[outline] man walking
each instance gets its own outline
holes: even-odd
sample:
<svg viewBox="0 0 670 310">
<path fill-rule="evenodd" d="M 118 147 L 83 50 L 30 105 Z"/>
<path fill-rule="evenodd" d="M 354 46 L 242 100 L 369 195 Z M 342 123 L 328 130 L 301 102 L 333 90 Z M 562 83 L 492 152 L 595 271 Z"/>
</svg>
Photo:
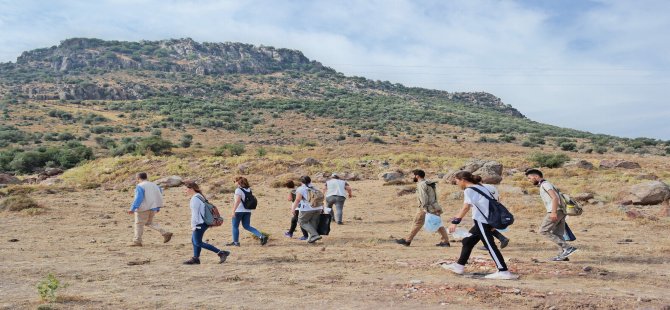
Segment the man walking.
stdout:
<svg viewBox="0 0 670 310">
<path fill-rule="evenodd" d="M 142 246 L 142 237 L 144 230 L 144 226 L 157 230 L 164 238 L 163 243 L 169 242 L 173 234 L 163 229 L 157 224 L 153 222 L 153 218 L 163 205 L 162 189 L 154 183 L 148 181 L 147 173 L 141 172 L 136 175 L 136 180 L 138 184 L 135 189 L 135 198 L 128 213 L 135 215 L 134 232 L 134 237 L 133 242 L 128 246 Z"/>
<path fill-rule="evenodd" d="M 425 180 L 425 171 L 416 169 L 418 170 L 413 170 L 414 178 L 414 182 L 417 182 L 417 190 L 416 190 L 419 209 L 414 218 L 413 226 L 407 238 L 405 239 L 397 239 L 396 243 L 407 246 L 410 246 L 413 239 L 420 230 L 424 224 L 426 213 L 430 213 L 439 216 L 442 212 L 442 208 L 437 202 L 437 197 L 435 188 L 436 182 Z M 443 226 L 438 229 L 438 232 L 441 236 L 441 242 L 435 245 L 442 247 L 449 247 L 450 245 L 448 235 L 446 230 Z"/>
<path fill-rule="evenodd" d="M 560 253 L 555 257 L 551 258 L 552 261 L 569 261 L 568 257 L 578 249 L 569 245 L 563 238 L 566 224 L 565 220 L 566 216 L 564 208 L 564 204 L 559 197 L 559 192 L 553 184 L 543 179 L 543 175 L 541 171 L 536 169 L 530 169 L 525 172 L 526 178 L 535 185 L 540 187 L 540 196 L 545 206 L 547 213 L 540 226 L 540 234 L 546 237 L 560 247 Z"/>
<path fill-rule="evenodd" d="M 348 198 L 352 198 L 352 190 L 349 184 L 345 181 L 340 179 L 340 178 L 336 173 L 332 173 L 330 177 L 326 182 L 325 189 L 326 187 L 326 202 L 327 208 L 331 208 L 335 205 L 335 211 L 336 221 L 338 225 L 343 225 L 343 211 L 344 203 L 346 199 L 345 195 L 348 195 Z"/>
</svg>

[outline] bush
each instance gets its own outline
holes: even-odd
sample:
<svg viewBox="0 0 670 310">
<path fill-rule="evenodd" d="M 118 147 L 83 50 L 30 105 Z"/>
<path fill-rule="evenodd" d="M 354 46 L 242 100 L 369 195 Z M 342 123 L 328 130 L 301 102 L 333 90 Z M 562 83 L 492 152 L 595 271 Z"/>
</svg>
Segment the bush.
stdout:
<svg viewBox="0 0 670 310">
<path fill-rule="evenodd" d="M 181 137 L 180 142 L 180 146 L 184 148 L 188 148 L 191 146 L 193 138 L 193 136 L 189 134 L 185 134 Z"/>
<path fill-rule="evenodd" d="M 507 143 L 511 143 L 511 142 L 516 140 L 516 137 L 515 137 L 511 135 L 501 135 L 499 138 L 499 140 Z"/>
<path fill-rule="evenodd" d="M 60 281 L 56 278 L 53 274 L 49 273 L 46 278 L 39 282 L 37 285 L 38 294 L 40 295 L 41 300 L 51 302 L 55 302 L 57 297 L 57 290 L 61 287 L 66 287 L 66 285 L 61 285 Z"/>
<path fill-rule="evenodd" d="M 245 151 L 245 146 L 242 144 L 234 143 L 230 143 L 232 144 L 225 144 L 219 148 L 215 149 L 214 155 L 217 156 L 238 156 L 242 155 Z"/>
<path fill-rule="evenodd" d="M 137 150 L 140 154 L 144 155 L 148 151 L 152 152 L 154 155 L 158 155 L 169 154 L 173 146 L 172 142 L 163 139 L 159 136 L 151 136 L 140 140 L 137 146 Z"/>
<path fill-rule="evenodd" d="M 49 162 L 51 166 L 57 166 L 64 169 L 68 169 L 73 167 L 85 160 L 90 160 L 94 158 L 92 149 L 83 145 L 76 141 L 70 141 L 64 145 L 57 147 L 42 147 L 29 151 L 24 151 L 15 149 L 4 152 L 0 152 L 0 170 L 11 171 L 22 173 L 31 173 L 46 166 Z"/>
<path fill-rule="evenodd" d="M 373 143 L 382 144 L 386 144 L 386 142 L 382 139 L 380 137 L 374 136 L 372 136 L 368 138 L 368 142 L 369 141 Z"/>
<path fill-rule="evenodd" d="M 257 156 L 260 157 L 265 157 L 267 154 L 267 150 L 265 148 L 261 147 L 257 149 Z"/>
<path fill-rule="evenodd" d="M 562 166 L 565 163 L 570 160 L 570 157 L 564 154 L 555 154 L 535 153 L 529 157 L 529 160 L 539 167 L 557 168 Z"/>
<path fill-rule="evenodd" d="M 0 203 L 0 209 L 11 211 L 21 211 L 26 209 L 37 208 L 41 208 L 33 199 L 26 195 L 20 195 L 10 196 Z"/>
<path fill-rule="evenodd" d="M 573 142 L 562 142 L 560 145 L 561 149 L 564 151 L 572 151 L 576 150 L 576 144 Z"/>
</svg>

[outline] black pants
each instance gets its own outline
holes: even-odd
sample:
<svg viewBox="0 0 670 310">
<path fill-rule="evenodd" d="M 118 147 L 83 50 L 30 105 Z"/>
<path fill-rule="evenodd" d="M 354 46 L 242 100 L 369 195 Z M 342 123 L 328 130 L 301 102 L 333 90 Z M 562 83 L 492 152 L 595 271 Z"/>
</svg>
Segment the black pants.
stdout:
<svg viewBox="0 0 670 310">
<path fill-rule="evenodd" d="M 493 239 L 492 227 L 487 224 L 479 222 L 475 220 L 474 225 L 470 230 L 471 236 L 467 237 L 462 240 L 463 247 L 458 262 L 461 265 L 466 265 L 473 249 L 480 240 L 486 245 L 490 255 L 496 264 L 499 271 L 506 271 L 508 270 L 503 257 Z"/>
<path fill-rule="evenodd" d="M 298 219 L 299 212 L 297 210 L 294 214 L 294 215 L 291 220 L 291 224 L 289 230 L 287 231 L 291 234 L 293 234 L 297 227 Z M 302 233 L 304 237 L 307 237 L 308 235 L 307 231 L 301 228 Z"/>
</svg>

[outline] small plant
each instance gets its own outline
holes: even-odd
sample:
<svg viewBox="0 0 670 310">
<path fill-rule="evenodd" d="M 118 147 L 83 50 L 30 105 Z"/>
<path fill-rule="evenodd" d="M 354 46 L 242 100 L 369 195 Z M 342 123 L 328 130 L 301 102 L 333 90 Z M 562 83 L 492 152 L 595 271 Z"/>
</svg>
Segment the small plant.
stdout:
<svg viewBox="0 0 670 310">
<path fill-rule="evenodd" d="M 260 157 L 265 157 L 267 154 L 267 150 L 265 148 L 261 147 L 257 149 L 257 156 Z"/>
<path fill-rule="evenodd" d="M 37 286 L 38 293 L 42 301 L 55 302 L 57 298 L 57 290 L 62 287 L 66 287 L 66 285 L 61 285 L 60 281 L 51 273 L 49 273 L 46 278 L 38 283 Z"/>
<path fill-rule="evenodd" d="M 541 167 L 556 168 L 560 167 L 566 162 L 570 160 L 570 157 L 564 154 L 554 154 L 536 153 L 531 155 L 529 159 L 530 161 L 534 162 L 537 166 Z"/>
</svg>

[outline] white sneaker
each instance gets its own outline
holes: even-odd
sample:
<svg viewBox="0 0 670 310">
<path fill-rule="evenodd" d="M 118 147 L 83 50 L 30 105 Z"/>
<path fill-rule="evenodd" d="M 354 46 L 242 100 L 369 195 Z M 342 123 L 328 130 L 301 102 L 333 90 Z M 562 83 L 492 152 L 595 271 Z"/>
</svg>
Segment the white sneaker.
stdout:
<svg viewBox="0 0 670 310">
<path fill-rule="evenodd" d="M 508 271 L 499 271 L 485 276 L 486 279 L 507 280 L 513 280 L 518 279 L 518 275 L 513 274 Z"/>
<path fill-rule="evenodd" d="M 461 275 L 464 273 L 464 266 L 457 263 L 454 263 L 450 264 L 441 264 L 440 266 L 445 269 L 453 272 L 454 273 Z"/>
</svg>

